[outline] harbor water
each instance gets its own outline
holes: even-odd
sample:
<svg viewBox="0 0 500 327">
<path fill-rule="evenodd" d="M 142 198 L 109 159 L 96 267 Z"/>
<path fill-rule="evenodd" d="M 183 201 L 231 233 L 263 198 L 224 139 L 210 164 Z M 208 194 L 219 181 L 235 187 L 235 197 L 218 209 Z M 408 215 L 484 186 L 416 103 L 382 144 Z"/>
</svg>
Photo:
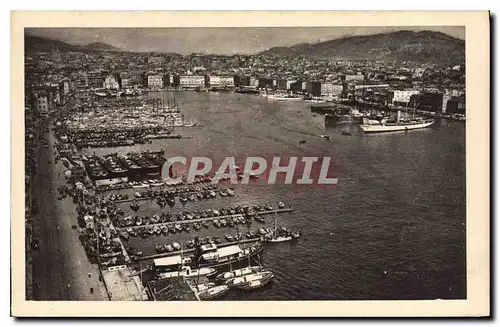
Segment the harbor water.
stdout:
<svg viewBox="0 0 500 327">
<path fill-rule="evenodd" d="M 293 208 L 293 212 L 277 215 L 278 225 L 305 232 L 298 242 L 267 245 L 262 260 L 263 266 L 275 272 L 275 279 L 263 288 L 252 292 L 230 291 L 223 300 L 305 300 L 451 299 L 466 298 L 466 238 L 465 123 L 458 121 L 438 120 L 430 128 L 408 132 L 365 135 L 354 125 L 325 126 L 324 116 L 311 113 L 310 104 L 304 101 L 273 102 L 259 96 L 227 93 L 181 92 L 171 93 L 163 92 L 148 95 L 166 99 L 174 97 L 187 120 L 196 119 L 199 126 L 192 128 L 177 128 L 175 132 L 189 138 L 182 140 L 154 140 L 149 144 L 127 147 L 85 150 L 100 155 L 108 153 L 165 149 L 165 156 L 210 157 L 216 166 L 226 157 L 233 155 L 241 168 L 247 156 L 259 156 L 264 158 L 298 156 L 331 157 L 329 176 L 338 178 L 338 185 L 301 185 L 277 183 L 269 186 L 263 179 L 248 185 L 235 185 L 236 197 L 187 203 L 186 210 L 269 203 L 274 206 L 279 200 Z M 155 240 L 136 238 L 134 246 L 146 243 L 145 254 L 153 254 Z M 140 212 L 152 214 L 160 210 L 155 202 L 143 202 Z M 210 223 L 210 228 L 203 230 L 204 235 L 218 235 L 228 231 L 216 230 Z M 178 202 L 171 212 L 183 210 Z M 321 139 L 322 134 L 330 134 L 331 140 Z M 252 230 L 262 227 L 254 221 Z M 351 135 L 341 135 L 347 128 Z M 271 224 L 272 215 L 267 218 Z"/>
</svg>

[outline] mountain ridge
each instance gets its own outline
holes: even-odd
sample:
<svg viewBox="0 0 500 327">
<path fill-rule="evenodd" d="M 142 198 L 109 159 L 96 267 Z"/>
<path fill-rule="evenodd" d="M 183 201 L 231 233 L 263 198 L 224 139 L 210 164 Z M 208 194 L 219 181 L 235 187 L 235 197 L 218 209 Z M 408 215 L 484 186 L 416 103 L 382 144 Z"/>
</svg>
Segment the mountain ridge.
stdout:
<svg viewBox="0 0 500 327">
<path fill-rule="evenodd" d="M 346 36 L 336 39 L 315 43 L 302 43 L 287 47 L 274 47 L 260 53 L 262 55 L 273 55 L 281 57 L 305 56 L 311 58 L 332 58 L 406 61 L 427 62 L 438 62 L 450 64 L 462 64 L 465 60 L 465 41 L 451 36 L 444 33 L 425 30 L 416 32 L 414 31 L 402 30 L 394 32 L 368 35 Z"/>
<path fill-rule="evenodd" d="M 36 36 L 25 34 L 25 50 L 35 50 L 40 51 L 49 52 L 55 49 L 59 49 L 61 51 L 78 51 L 82 52 L 89 51 L 116 51 L 125 52 L 125 50 L 115 47 L 106 43 L 100 42 L 94 42 L 84 45 L 75 45 L 64 42 L 59 40 Z"/>
<path fill-rule="evenodd" d="M 411 61 L 423 63 L 438 63 L 450 65 L 462 65 L 465 61 L 465 40 L 459 39 L 444 33 L 426 30 L 422 31 L 415 31 L 402 30 L 388 33 L 380 33 L 369 35 L 348 35 L 340 38 L 314 43 L 301 43 L 290 46 L 283 46 L 273 47 L 256 55 L 271 55 L 279 57 L 292 57 L 303 56 L 313 59 L 344 59 L 351 60 L 360 59 L 398 61 Z M 74 45 L 58 40 L 25 34 L 25 50 L 35 50 L 49 52 L 56 48 L 60 50 L 79 51 L 83 52 L 92 51 L 129 52 L 102 42 L 94 42 L 84 45 Z"/>
</svg>

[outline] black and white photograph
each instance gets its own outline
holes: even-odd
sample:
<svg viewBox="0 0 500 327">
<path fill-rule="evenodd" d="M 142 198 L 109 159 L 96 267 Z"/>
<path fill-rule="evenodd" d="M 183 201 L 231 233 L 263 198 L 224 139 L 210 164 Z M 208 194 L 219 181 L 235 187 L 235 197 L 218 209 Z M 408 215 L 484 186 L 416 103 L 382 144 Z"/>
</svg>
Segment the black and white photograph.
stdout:
<svg viewBox="0 0 500 327">
<path fill-rule="evenodd" d="M 22 114 L 24 181 L 24 236 L 20 235 L 24 256 L 24 300 L 29 302 L 60 301 L 137 301 L 163 303 L 183 301 L 229 303 L 233 301 L 265 302 L 270 301 L 355 301 L 470 300 L 468 236 L 469 224 L 489 221 L 478 212 L 477 221 L 467 219 L 470 214 L 467 153 L 471 111 L 488 118 L 489 109 L 470 105 L 469 98 L 482 96 L 469 93 L 466 49 L 468 28 L 465 24 L 449 25 L 368 25 L 360 20 L 360 26 L 339 26 L 127 27 L 85 27 L 30 25 L 23 28 L 22 51 L 24 110 Z"/>
</svg>

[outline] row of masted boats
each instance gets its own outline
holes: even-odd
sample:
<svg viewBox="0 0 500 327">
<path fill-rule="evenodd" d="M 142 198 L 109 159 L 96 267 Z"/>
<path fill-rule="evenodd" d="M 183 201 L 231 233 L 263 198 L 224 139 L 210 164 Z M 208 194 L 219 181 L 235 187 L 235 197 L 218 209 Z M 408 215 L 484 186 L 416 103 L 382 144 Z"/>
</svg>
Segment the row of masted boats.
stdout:
<svg viewBox="0 0 500 327">
<path fill-rule="evenodd" d="M 195 194 L 200 197 L 198 194 L 206 195 L 206 197 L 215 197 L 218 191 L 221 196 L 234 196 L 234 188 L 220 189 L 219 185 L 213 184 L 207 184 L 202 186 L 178 186 L 170 187 L 163 189 L 152 190 L 142 191 L 137 191 L 133 193 L 136 198 L 148 198 L 162 196 L 169 197 L 182 196 L 186 196 L 190 194 Z"/>
<path fill-rule="evenodd" d="M 214 225 L 217 227 L 224 227 L 239 223 L 247 223 L 251 222 L 251 219 L 245 219 L 255 215 L 257 221 L 263 220 L 259 214 L 260 213 L 273 210 L 273 207 L 267 204 L 263 205 L 254 205 L 251 209 L 249 205 L 241 206 L 239 205 L 226 208 L 214 209 L 210 209 L 198 211 L 183 211 L 173 214 L 169 212 L 162 212 L 156 215 L 143 217 L 130 215 L 126 216 L 123 210 L 118 208 L 116 211 L 116 215 L 112 217 L 113 223 L 120 227 L 142 226 L 146 225 L 163 223 L 180 222 L 184 221 L 208 218 L 215 218 Z M 281 201 L 277 208 L 279 208 L 284 205 Z M 236 217 L 230 217 L 236 215 Z"/>
<path fill-rule="evenodd" d="M 131 236 L 135 237 L 139 236 L 143 238 L 147 238 L 150 236 L 154 236 L 174 234 L 184 232 L 190 233 L 191 229 L 199 231 L 203 228 L 209 228 L 208 220 L 203 220 L 203 221 L 191 223 L 187 222 L 181 222 L 166 224 L 161 226 L 159 225 L 145 225 L 140 228 L 125 227 L 120 230 L 120 237 L 125 240 L 128 240 Z M 235 215 L 234 217 L 220 220 L 214 219 L 213 224 L 216 228 L 225 227 L 231 227 L 237 224 L 248 224 L 252 222 L 250 217 L 245 218 L 240 215 Z"/>
</svg>

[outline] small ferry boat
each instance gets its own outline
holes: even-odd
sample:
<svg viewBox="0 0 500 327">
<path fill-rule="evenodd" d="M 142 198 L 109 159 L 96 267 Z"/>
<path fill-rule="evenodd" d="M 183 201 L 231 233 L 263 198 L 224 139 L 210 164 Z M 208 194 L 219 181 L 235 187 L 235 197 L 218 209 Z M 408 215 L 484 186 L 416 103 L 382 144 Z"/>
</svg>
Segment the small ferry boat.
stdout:
<svg viewBox="0 0 500 327">
<path fill-rule="evenodd" d="M 210 287 L 201 291 L 198 295 L 200 299 L 201 300 L 205 301 L 206 300 L 210 300 L 221 297 L 224 294 L 229 290 L 229 286 L 225 285 L 220 285 L 216 286 Z"/>
<path fill-rule="evenodd" d="M 197 125 L 197 122 L 195 121 L 191 121 L 189 122 L 184 122 L 183 127 L 193 127 Z"/>
<path fill-rule="evenodd" d="M 251 267 L 246 267 L 228 272 L 221 273 L 216 276 L 216 280 L 220 280 L 224 283 L 229 283 L 232 279 L 243 276 L 251 274 L 258 272 L 262 270 L 262 266 L 249 266 Z"/>
<path fill-rule="evenodd" d="M 274 276 L 274 272 L 266 270 L 262 270 L 256 273 L 246 275 L 232 279 L 228 284 L 228 286 L 243 289 L 249 289 L 261 287 L 268 283 Z"/>
<path fill-rule="evenodd" d="M 183 266 L 180 271 L 175 271 L 159 273 L 158 276 L 160 278 L 164 278 L 185 277 L 211 276 L 213 275 L 217 272 L 216 270 L 212 268 L 208 268 L 192 269 L 188 266 Z"/>
</svg>

